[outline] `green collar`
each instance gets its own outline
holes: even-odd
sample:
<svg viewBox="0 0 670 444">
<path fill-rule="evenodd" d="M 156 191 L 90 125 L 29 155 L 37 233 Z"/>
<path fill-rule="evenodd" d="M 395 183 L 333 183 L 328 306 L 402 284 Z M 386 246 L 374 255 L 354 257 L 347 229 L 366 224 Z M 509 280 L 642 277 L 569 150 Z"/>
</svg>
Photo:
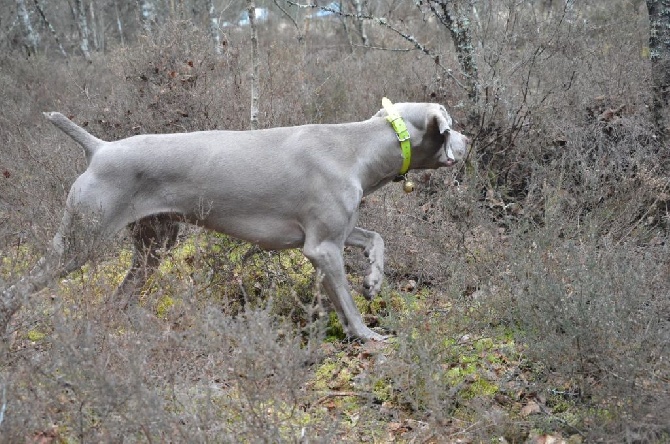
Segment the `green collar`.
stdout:
<svg viewBox="0 0 670 444">
<path fill-rule="evenodd" d="M 403 161 L 399 176 L 404 176 L 408 171 L 410 167 L 411 157 L 411 149 L 410 134 L 404 121 L 395 109 L 391 101 L 385 97 L 382 100 L 382 107 L 386 110 L 387 114 L 386 118 L 393 128 L 397 136 L 400 143 L 402 153 Z"/>
</svg>

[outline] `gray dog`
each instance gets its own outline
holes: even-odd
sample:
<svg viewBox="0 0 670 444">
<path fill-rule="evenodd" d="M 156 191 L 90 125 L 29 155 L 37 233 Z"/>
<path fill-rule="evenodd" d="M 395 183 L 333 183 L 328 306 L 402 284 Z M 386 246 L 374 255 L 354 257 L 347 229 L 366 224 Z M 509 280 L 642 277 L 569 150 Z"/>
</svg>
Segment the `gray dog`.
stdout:
<svg viewBox="0 0 670 444">
<path fill-rule="evenodd" d="M 383 274 L 384 244 L 380 235 L 356 226 L 361 199 L 411 169 L 432 169 L 452 165 L 466 155 L 469 138 L 451 129 L 452 120 L 443 106 L 429 103 L 405 103 L 393 105 L 389 102 L 368 121 L 340 124 L 320 124 L 249 131 L 210 131 L 176 134 L 140 135 L 109 143 L 92 136 L 60 113 L 45 113 L 48 119 L 84 148 L 88 166 L 71 187 L 63 219 L 50 252 L 27 277 L 3 293 L 3 300 L 18 299 L 19 293 L 37 291 L 56 276 L 79 268 L 88 257 L 91 242 L 79 242 L 110 236 L 130 224 L 135 250 L 132 266 L 116 293 L 131 295 L 140 290 L 159 263 L 159 250 L 174 246 L 180 221 L 186 221 L 254 243 L 265 249 L 302 248 L 305 255 L 323 275 L 323 285 L 347 334 L 364 340 L 384 338 L 365 325 L 350 293 L 345 273 L 343 251 L 345 245 L 363 248 L 371 266 L 364 282 L 366 297 L 372 297 L 380 290 Z"/>
</svg>

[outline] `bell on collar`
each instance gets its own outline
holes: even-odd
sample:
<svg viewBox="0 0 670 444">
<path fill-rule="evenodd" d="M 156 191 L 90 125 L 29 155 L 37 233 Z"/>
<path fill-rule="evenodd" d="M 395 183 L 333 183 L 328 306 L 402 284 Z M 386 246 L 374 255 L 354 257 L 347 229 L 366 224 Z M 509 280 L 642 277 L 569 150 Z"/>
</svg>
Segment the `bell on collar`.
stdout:
<svg viewBox="0 0 670 444">
<path fill-rule="evenodd" d="M 403 189 L 405 193 L 409 193 L 415 190 L 415 184 L 414 182 L 410 180 L 406 180 L 403 184 Z"/>
</svg>

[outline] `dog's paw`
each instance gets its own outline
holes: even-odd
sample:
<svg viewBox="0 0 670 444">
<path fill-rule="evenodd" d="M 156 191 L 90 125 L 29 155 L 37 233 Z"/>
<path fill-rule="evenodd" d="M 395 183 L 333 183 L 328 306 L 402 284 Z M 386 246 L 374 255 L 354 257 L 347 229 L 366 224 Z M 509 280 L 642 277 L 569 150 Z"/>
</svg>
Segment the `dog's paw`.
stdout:
<svg viewBox="0 0 670 444">
<path fill-rule="evenodd" d="M 378 342 L 386 342 L 389 337 L 380 334 L 366 327 L 362 331 L 352 334 L 352 336 L 363 342 L 375 341 Z"/>
<path fill-rule="evenodd" d="M 371 266 L 369 271 L 367 275 L 364 280 L 363 284 L 365 297 L 369 300 L 371 299 L 379 293 L 381 289 L 383 278 L 383 258 L 382 261 L 370 261 Z"/>
<path fill-rule="evenodd" d="M 382 280 L 381 276 L 377 273 L 372 272 L 366 276 L 363 285 L 363 293 L 366 299 L 370 300 L 378 294 L 381 290 Z"/>
</svg>

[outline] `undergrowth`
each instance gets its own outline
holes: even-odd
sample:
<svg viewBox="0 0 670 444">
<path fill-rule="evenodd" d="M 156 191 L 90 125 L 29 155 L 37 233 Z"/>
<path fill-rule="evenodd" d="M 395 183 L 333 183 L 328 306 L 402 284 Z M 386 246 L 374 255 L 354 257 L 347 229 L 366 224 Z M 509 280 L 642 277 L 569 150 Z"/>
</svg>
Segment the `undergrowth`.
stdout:
<svg viewBox="0 0 670 444">
<path fill-rule="evenodd" d="M 298 250 L 267 252 L 223 236 L 186 227 L 132 308 L 121 311 L 109 297 L 124 274 L 131 257 L 124 233 L 100 247 L 90 264 L 26 300 L 0 347 L 0 442 L 213 442 L 571 442 L 667 442 L 670 435 L 668 346 L 670 339 L 667 152 L 648 123 L 648 62 L 639 56 L 639 23 L 594 7 L 579 11 L 592 22 L 545 17 L 541 27 L 524 3 L 516 8 L 494 4 L 476 34 L 484 43 L 480 56 L 483 102 L 472 106 L 444 67 L 457 71 L 457 61 L 437 24 L 414 17 L 422 25 L 418 37 L 436 36 L 435 44 L 448 48 L 439 63 L 410 51 L 365 50 L 344 39 L 342 28 L 325 37 L 315 33 L 297 43 L 292 34 L 261 30 L 262 47 L 261 126 L 365 120 L 375 113 L 384 94 L 396 101 L 438 101 L 448 108 L 459 128 L 475 140 L 468 161 L 452 170 L 410 173 L 418 191 L 408 196 L 393 184 L 364 199 L 359 224 L 382 234 L 386 248 L 386 282 L 379 297 L 367 302 L 360 294 L 367 261 L 358 250 L 345 250 L 349 282 L 366 323 L 390 334 L 387 343 L 361 344 L 347 339 L 321 292 L 318 275 Z M 249 60 L 245 35 L 231 31 L 223 57 L 213 56 L 207 34 L 189 21 L 166 22 L 141 43 L 95 54 L 91 63 L 1 55 L 0 80 L 5 112 L 0 117 L 0 283 L 3 288 L 19 279 L 46 249 L 60 218 L 67 190 L 85 163 L 78 147 L 43 120 L 41 111 L 60 110 L 103 140 L 139 133 L 248 128 Z M 369 29 L 374 41 L 392 41 L 384 29 Z"/>
</svg>

